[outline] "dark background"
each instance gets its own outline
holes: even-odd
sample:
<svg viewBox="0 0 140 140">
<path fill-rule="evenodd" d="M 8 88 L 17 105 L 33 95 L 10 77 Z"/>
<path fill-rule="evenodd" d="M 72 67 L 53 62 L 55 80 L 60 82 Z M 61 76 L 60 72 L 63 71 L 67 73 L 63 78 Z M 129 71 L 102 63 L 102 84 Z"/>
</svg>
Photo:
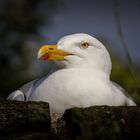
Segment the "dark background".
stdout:
<svg viewBox="0 0 140 140">
<path fill-rule="evenodd" d="M 111 55 L 113 63 L 113 69 L 111 79 L 117 82 L 123 86 L 133 97 L 139 104 L 140 100 L 139 96 L 140 90 L 139 91 L 140 80 L 140 61 L 139 63 L 140 55 L 139 56 L 140 48 L 140 1 L 138 0 L 67 0 L 68 1 L 60 0 L 0 0 L 0 96 L 5 98 L 9 94 L 14 90 L 18 88 L 25 83 L 36 78 L 40 78 L 47 74 L 53 62 L 44 62 L 37 59 L 37 52 L 40 46 L 45 43 L 50 43 L 55 44 L 60 37 L 73 33 L 82 32 L 87 33 L 96 37 L 104 43 L 107 47 Z"/>
</svg>

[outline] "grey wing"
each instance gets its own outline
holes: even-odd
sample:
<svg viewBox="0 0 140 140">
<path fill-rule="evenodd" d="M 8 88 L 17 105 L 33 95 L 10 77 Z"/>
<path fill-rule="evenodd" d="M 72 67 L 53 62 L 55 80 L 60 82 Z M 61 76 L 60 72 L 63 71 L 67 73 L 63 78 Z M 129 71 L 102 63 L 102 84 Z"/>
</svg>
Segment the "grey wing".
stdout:
<svg viewBox="0 0 140 140">
<path fill-rule="evenodd" d="M 118 84 L 117 83 L 112 81 L 113 86 L 114 86 L 122 92 L 126 98 L 125 105 L 131 106 L 135 106 L 136 104 L 128 93 L 129 92 L 125 92 L 127 91 Z"/>
<path fill-rule="evenodd" d="M 36 88 L 50 75 L 57 70 L 58 70 L 58 67 L 55 65 L 54 65 L 50 72 L 49 71 L 48 75 L 43 78 L 39 80 L 34 80 L 22 86 L 20 89 L 13 92 L 7 97 L 8 100 L 12 100 L 23 101 L 27 101 L 33 93 Z"/>
<path fill-rule="evenodd" d="M 6 98 L 9 100 L 13 100 L 22 101 L 26 101 L 30 95 L 31 91 L 33 90 L 34 84 L 36 80 L 35 80 L 33 81 L 32 81 L 22 86 L 20 89 L 13 92 Z"/>
</svg>

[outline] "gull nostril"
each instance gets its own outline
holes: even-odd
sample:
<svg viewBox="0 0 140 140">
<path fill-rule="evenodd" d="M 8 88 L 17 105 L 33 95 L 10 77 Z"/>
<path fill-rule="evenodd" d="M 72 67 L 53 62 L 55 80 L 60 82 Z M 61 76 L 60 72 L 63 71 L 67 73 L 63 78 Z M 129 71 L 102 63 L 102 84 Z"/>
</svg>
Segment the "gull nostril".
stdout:
<svg viewBox="0 0 140 140">
<path fill-rule="evenodd" d="M 53 48 L 49 48 L 49 50 L 55 50 Z"/>
</svg>

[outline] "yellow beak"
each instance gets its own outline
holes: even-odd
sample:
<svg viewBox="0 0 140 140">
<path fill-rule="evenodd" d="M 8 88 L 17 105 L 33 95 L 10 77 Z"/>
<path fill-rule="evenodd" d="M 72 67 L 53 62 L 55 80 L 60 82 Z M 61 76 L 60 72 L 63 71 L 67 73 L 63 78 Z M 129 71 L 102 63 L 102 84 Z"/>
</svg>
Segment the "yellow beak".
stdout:
<svg viewBox="0 0 140 140">
<path fill-rule="evenodd" d="M 70 55 L 70 53 L 66 51 L 59 49 L 58 49 L 57 45 L 45 45 L 41 47 L 38 52 L 38 59 L 47 60 L 64 60 L 64 57 Z"/>
</svg>

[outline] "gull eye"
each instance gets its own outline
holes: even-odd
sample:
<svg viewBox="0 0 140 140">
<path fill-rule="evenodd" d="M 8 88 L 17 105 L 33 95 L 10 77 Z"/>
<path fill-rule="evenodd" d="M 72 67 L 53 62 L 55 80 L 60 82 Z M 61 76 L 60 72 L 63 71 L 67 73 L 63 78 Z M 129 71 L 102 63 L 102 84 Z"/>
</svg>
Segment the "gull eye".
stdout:
<svg viewBox="0 0 140 140">
<path fill-rule="evenodd" d="M 81 42 L 80 48 L 85 49 L 89 47 L 89 43 L 85 42 L 83 42 L 82 44 Z"/>
</svg>

